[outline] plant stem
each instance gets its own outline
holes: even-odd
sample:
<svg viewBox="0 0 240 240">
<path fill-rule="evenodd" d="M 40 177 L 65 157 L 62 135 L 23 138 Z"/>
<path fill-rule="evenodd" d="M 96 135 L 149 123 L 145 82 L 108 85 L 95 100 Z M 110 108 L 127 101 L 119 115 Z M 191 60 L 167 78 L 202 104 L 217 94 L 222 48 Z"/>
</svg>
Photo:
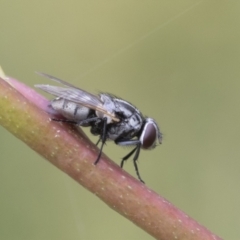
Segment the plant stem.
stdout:
<svg viewBox="0 0 240 240">
<path fill-rule="evenodd" d="M 48 114 L 42 110 L 45 101 L 35 91 L 24 85 L 10 78 L 6 79 L 0 79 L 0 124 L 54 165 L 70 176 L 87 189 L 96 195 L 110 207 L 137 225 L 157 239 L 166 240 L 177 239 L 206 240 L 210 239 L 219 240 L 220 238 L 213 234 L 170 203 L 143 184 L 128 174 L 103 154 L 98 164 L 94 165 L 98 152 L 97 148 L 83 133 L 72 126 L 57 122 L 51 121 Z"/>
</svg>

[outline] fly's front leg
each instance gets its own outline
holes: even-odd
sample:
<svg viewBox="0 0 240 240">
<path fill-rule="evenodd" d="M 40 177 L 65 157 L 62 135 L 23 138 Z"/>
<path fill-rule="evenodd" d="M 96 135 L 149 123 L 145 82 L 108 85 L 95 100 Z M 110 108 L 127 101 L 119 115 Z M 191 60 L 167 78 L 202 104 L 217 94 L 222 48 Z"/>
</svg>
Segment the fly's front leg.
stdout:
<svg viewBox="0 0 240 240">
<path fill-rule="evenodd" d="M 141 145 L 140 144 L 135 148 L 137 148 L 136 151 L 136 153 L 133 159 L 133 161 L 136 173 L 139 179 L 142 183 L 145 183 L 142 179 L 139 172 L 137 164 L 137 160 L 139 156 Z"/>
<path fill-rule="evenodd" d="M 137 146 L 124 157 L 123 157 L 120 165 L 122 169 L 123 168 L 124 162 L 128 159 L 135 153 L 133 160 L 134 166 L 138 179 L 143 183 L 145 183 L 144 182 L 141 177 L 139 172 L 137 164 L 137 160 L 139 156 L 141 147 L 141 143 L 140 140 L 130 140 L 126 141 L 115 141 L 116 144 L 123 146 L 129 146 L 133 145 Z"/>
<path fill-rule="evenodd" d="M 121 164 L 121 168 L 122 168 L 124 164 L 124 160 L 125 161 L 131 157 L 137 149 L 139 144 L 140 144 L 140 140 L 115 140 L 115 142 L 117 145 L 124 146 L 136 146 L 133 150 L 124 157 L 122 159 Z"/>
</svg>

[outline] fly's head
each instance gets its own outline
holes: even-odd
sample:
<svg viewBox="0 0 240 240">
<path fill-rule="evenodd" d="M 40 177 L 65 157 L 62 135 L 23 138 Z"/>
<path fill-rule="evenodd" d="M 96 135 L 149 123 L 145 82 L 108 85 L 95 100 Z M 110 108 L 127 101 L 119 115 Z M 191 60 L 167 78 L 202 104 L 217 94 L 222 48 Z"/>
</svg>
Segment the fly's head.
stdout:
<svg viewBox="0 0 240 240">
<path fill-rule="evenodd" d="M 162 142 L 162 135 L 158 126 L 156 122 L 151 118 L 146 118 L 145 121 L 145 123 L 142 129 L 142 131 L 140 137 L 141 144 L 141 148 L 146 149 L 152 149 L 156 147 L 158 141 L 159 144 L 163 143 Z"/>
</svg>

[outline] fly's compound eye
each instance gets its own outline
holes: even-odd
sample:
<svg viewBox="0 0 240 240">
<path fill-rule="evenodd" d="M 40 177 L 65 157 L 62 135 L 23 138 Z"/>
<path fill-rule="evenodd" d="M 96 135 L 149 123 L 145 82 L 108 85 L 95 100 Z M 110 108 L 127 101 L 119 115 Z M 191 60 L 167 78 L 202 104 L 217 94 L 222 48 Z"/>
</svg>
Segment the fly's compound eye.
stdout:
<svg viewBox="0 0 240 240">
<path fill-rule="evenodd" d="M 159 136 L 161 136 L 161 134 L 157 125 L 154 121 L 153 119 L 147 118 L 147 120 L 144 126 L 140 139 L 142 146 L 143 149 L 151 149 L 155 147 L 157 139 L 159 139 L 159 143 L 161 143 Z"/>
</svg>

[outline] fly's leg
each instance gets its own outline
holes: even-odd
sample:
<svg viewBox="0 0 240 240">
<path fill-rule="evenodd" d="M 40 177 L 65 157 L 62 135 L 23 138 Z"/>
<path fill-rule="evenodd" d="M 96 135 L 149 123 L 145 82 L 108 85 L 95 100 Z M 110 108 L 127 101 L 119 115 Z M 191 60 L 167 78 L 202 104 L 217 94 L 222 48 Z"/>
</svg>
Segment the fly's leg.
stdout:
<svg viewBox="0 0 240 240">
<path fill-rule="evenodd" d="M 98 141 L 97 140 L 96 147 L 98 145 L 101 140 L 101 135 Z"/>
<path fill-rule="evenodd" d="M 115 141 L 116 144 L 123 146 L 127 146 L 136 145 L 136 147 L 124 157 L 123 157 L 120 165 L 122 169 L 123 168 L 124 162 L 128 159 L 135 153 L 133 160 L 134 166 L 138 179 L 143 183 L 145 183 L 144 182 L 141 177 L 139 172 L 137 164 L 137 160 L 139 156 L 141 147 L 141 143 L 140 140 L 130 140 L 126 141 Z"/>
<path fill-rule="evenodd" d="M 137 149 L 137 148 L 136 146 L 133 150 L 124 157 L 122 159 L 121 164 L 120 165 L 122 169 L 124 165 L 124 163 L 125 161 L 132 156 Z"/>
<path fill-rule="evenodd" d="M 102 150 L 107 138 L 107 118 L 104 118 L 102 119 L 103 123 L 103 130 L 99 140 L 97 143 L 98 144 L 101 140 L 101 144 L 100 151 L 96 160 L 94 163 L 95 165 L 99 162 L 102 152 Z"/>
<path fill-rule="evenodd" d="M 141 145 L 139 144 L 136 148 L 136 152 L 134 157 L 133 160 L 134 165 L 135 169 L 137 175 L 139 180 L 143 183 L 145 183 L 142 179 L 139 172 L 137 164 L 137 160 L 139 156 L 140 150 Z"/>
<path fill-rule="evenodd" d="M 65 119 L 52 119 L 53 121 L 69 123 L 69 124 L 73 124 L 81 126 L 81 125 L 88 124 L 92 122 L 102 121 L 103 127 L 102 133 L 96 145 L 101 141 L 102 143 L 100 149 L 100 151 L 96 160 L 94 163 L 96 165 L 99 161 L 102 153 L 103 147 L 106 141 L 107 137 L 107 118 L 103 118 L 103 119 L 98 117 L 95 117 L 91 118 L 85 119 L 81 121 L 77 121 Z"/>
<path fill-rule="evenodd" d="M 121 165 L 121 169 L 123 166 L 125 161 L 131 157 L 138 148 L 138 145 L 140 150 L 141 144 L 140 140 L 115 140 L 115 142 L 117 145 L 124 146 L 136 146 L 133 150 L 124 157 L 122 158 Z M 137 158 L 138 158 L 139 152 L 138 150 Z M 136 157 L 136 153 L 135 155 L 134 159 Z"/>
</svg>

